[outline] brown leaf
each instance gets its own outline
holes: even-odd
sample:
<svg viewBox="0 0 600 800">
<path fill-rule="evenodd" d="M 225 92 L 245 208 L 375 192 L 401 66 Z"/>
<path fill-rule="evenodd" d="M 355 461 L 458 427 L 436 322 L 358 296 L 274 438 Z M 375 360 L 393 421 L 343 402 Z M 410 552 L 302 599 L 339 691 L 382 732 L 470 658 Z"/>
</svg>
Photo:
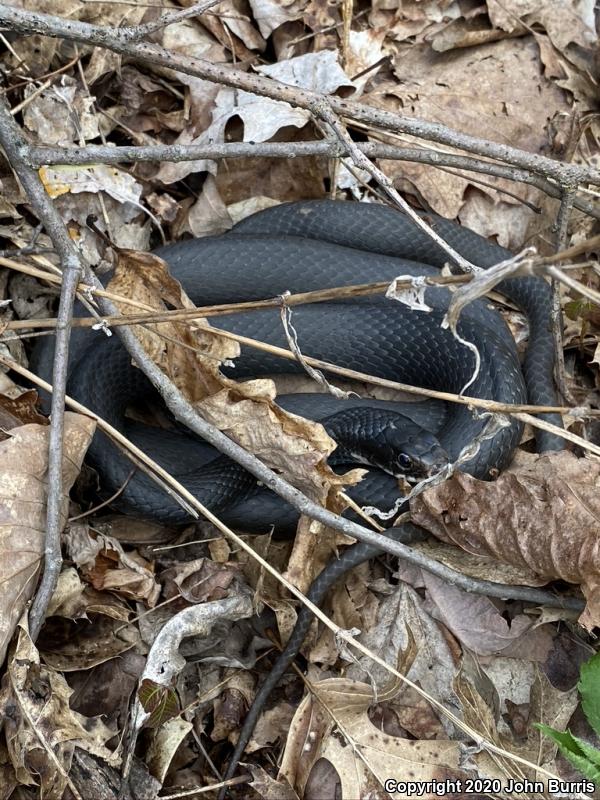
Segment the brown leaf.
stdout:
<svg viewBox="0 0 600 800">
<path fill-rule="evenodd" d="M 221 388 L 223 382 L 219 377 L 219 365 L 221 361 L 233 358 L 239 353 L 239 347 L 236 343 L 206 331 L 193 331 L 188 323 L 174 321 L 139 327 L 134 329 L 145 349 L 158 366 L 171 378 L 191 402 L 196 402 Z M 194 307 L 176 280 L 171 277 L 164 261 L 154 254 L 131 251 L 123 251 L 119 256 L 114 276 L 109 285 L 109 291 L 134 299 L 138 307 L 118 302 L 121 314 L 139 314 L 139 304 L 158 311 L 164 311 L 168 308 L 182 309 Z"/>
<path fill-rule="evenodd" d="M 7 645 L 26 605 L 32 596 L 36 585 L 36 578 L 45 543 L 47 488 L 46 480 L 49 426 L 30 424 L 13 429 L 9 438 L 0 444 L 0 662 L 4 659 Z M 80 470 L 85 453 L 93 435 L 95 423 L 88 418 L 68 412 L 65 417 L 63 472 L 63 495 L 61 499 L 61 519 L 64 526 L 68 509 L 68 493 Z"/>
<path fill-rule="evenodd" d="M 36 406 L 38 396 L 36 390 L 26 390 L 7 393 L 0 393 L 0 429 L 4 432 L 26 424 L 33 423 L 44 425 L 48 425 L 48 419 L 38 412 Z M 5 433 L 1 433 L 3 439 Z"/>
<path fill-rule="evenodd" d="M 473 652 L 484 656 L 492 654 L 509 655 L 526 653 L 527 660 L 543 662 L 546 658 L 553 641 L 549 626 L 535 626 L 537 620 L 530 615 L 519 614 L 506 621 L 501 609 L 489 598 L 464 591 L 435 576 L 425 573 L 424 578 L 429 598 L 435 605 L 431 612 L 435 618 L 440 619 L 459 641 L 464 646 Z"/>
<path fill-rule="evenodd" d="M 25 785 L 37 784 L 40 795 L 51 797 L 62 797 L 75 747 L 85 750 L 111 765 L 118 765 L 118 757 L 107 749 L 106 743 L 115 734 L 99 719 L 86 718 L 71 710 L 69 702 L 72 691 L 60 674 L 40 663 L 39 655 L 27 633 L 21 629 L 14 656 L 8 663 L 8 679 L 0 695 L 0 715 L 3 720 L 8 754 L 18 780 Z"/>
<path fill-rule="evenodd" d="M 479 481 L 460 472 L 441 485 L 429 490 L 410 503 L 414 523 L 424 526 L 442 540 L 453 543 L 472 553 L 489 556 L 520 567 L 527 567 L 540 577 L 549 580 L 559 578 L 570 583 L 580 584 L 588 604 L 578 622 L 589 628 L 600 623 L 600 555 L 598 551 L 598 522 L 600 518 L 600 464 L 595 460 L 577 457 L 566 451 L 535 457 L 530 464 L 509 469 L 493 483 Z"/>
<path fill-rule="evenodd" d="M 408 768 L 413 781 L 421 781 L 450 779 L 460 776 L 460 743 L 444 739 L 420 741 L 390 735 L 375 726 L 367 713 L 374 700 L 373 689 L 366 684 L 345 679 L 328 679 L 312 685 L 318 702 L 307 699 L 301 705 L 292 724 L 292 733 L 296 722 L 304 718 L 309 724 L 303 735 L 290 737 L 280 772 L 301 795 L 310 776 L 310 770 L 322 759 L 329 760 L 339 775 L 342 786 L 341 796 L 350 798 L 368 796 L 367 792 L 380 788 L 379 776 L 406 776 Z M 317 712 L 316 726 L 311 724 L 307 712 L 309 705 L 325 708 L 328 720 L 323 726 L 321 712 Z M 396 796 L 402 798 L 410 796 L 400 792 Z M 335 729 L 338 735 L 331 735 Z"/>
<path fill-rule="evenodd" d="M 406 674 L 410 668 L 410 677 L 432 696 L 450 706 L 456 705 L 452 684 L 460 654 L 460 650 L 453 639 L 445 633 L 445 629 L 426 612 L 424 603 L 419 594 L 402 582 L 393 592 L 382 599 L 378 612 L 376 624 L 361 635 L 361 643 L 389 664 L 397 666 L 400 671 Z M 379 697 L 390 690 L 390 684 L 397 681 L 388 671 L 361 653 L 347 669 L 346 676 L 359 680 L 367 673 L 376 690 Z M 397 700 L 402 705 L 402 693 Z"/>
<path fill-rule="evenodd" d="M 365 97 L 367 102 L 435 122 L 441 123 L 482 138 L 501 143 L 507 142 L 533 153 L 542 151 L 548 147 L 546 121 L 548 109 L 571 113 L 563 91 L 543 76 L 538 49 L 533 37 L 517 40 L 503 41 L 441 54 L 433 52 L 428 44 L 402 49 L 394 61 L 394 69 L 398 80 L 383 82 Z M 464 203 L 469 204 L 471 198 L 465 194 L 470 182 L 468 178 L 424 165 L 399 162 L 384 162 L 384 169 L 389 176 L 400 180 L 402 186 L 413 184 L 437 213 L 452 218 L 460 212 L 463 224 Z M 486 235 L 497 233 L 501 244 L 509 246 L 514 243 L 514 234 L 510 238 L 501 227 L 506 209 L 498 210 L 492 203 L 486 223 L 495 230 L 480 231 Z M 521 204 L 515 206 L 522 218 L 519 245 L 522 241 L 528 219 Z M 486 182 L 514 190 L 514 185 L 485 176 Z M 497 201 L 497 194 L 485 187 L 481 190 Z M 520 186 L 519 195 L 531 198 Z M 514 75 L 518 73 L 520 81 L 514 82 Z"/>
<path fill-rule="evenodd" d="M 225 598 L 228 594 L 228 589 L 237 572 L 229 566 L 217 564 L 209 559 L 200 558 L 195 560 L 174 565 L 168 569 L 162 574 L 161 579 L 164 585 L 164 595 L 168 599 L 180 596 L 192 603 L 198 603 Z"/>
<path fill-rule="evenodd" d="M 163 784 L 172 762 L 182 743 L 193 728 L 193 723 L 180 717 L 175 717 L 163 723 L 155 733 L 145 760 L 152 775 Z"/>
<path fill-rule="evenodd" d="M 83 574 L 97 591 L 111 591 L 120 596 L 145 601 L 150 608 L 155 604 L 160 593 L 160 587 L 157 582 L 151 565 L 135 551 L 126 552 L 116 539 L 97 533 L 97 550 L 92 561 L 82 567 Z M 90 548 L 89 555 L 93 552 Z"/>
<path fill-rule="evenodd" d="M 488 11 L 492 24 L 507 31 L 522 28 L 523 22 L 530 27 L 539 24 L 546 30 L 554 45 L 562 52 L 572 42 L 587 48 L 597 42 L 593 16 L 585 3 L 574 3 L 569 0 L 556 0 L 551 5 L 534 0 L 487 0 Z"/>
<path fill-rule="evenodd" d="M 128 621 L 131 613 L 130 609 L 125 602 L 112 594 L 98 592 L 82 581 L 74 567 L 67 567 L 61 572 L 55 589 L 47 609 L 47 617 L 60 617 L 70 620 L 86 619 L 89 614 L 98 614 L 123 623 Z"/>
</svg>

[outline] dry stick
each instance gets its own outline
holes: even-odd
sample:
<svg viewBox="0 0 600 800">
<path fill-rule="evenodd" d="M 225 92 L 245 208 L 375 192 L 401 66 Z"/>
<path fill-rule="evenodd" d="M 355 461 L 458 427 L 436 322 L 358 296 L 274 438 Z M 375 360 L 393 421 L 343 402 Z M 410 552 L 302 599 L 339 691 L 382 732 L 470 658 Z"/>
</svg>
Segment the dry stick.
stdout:
<svg viewBox="0 0 600 800">
<path fill-rule="evenodd" d="M 578 407 L 560 406 L 542 406 L 527 404 L 505 404 L 479 398 L 417 387 L 345 368 L 323 361 L 307 357 L 308 364 L 337 374 L 341 376 L 421 396 L 430 397 L 481 408 L 493 412 L 514 414 L 518 412 L 576 414 L 580 416 L 594 416 L 600 412 L 587 410 L 584 415 Z M 272 307 L 281 307 L 281 298 L 159 312 L 152 310 L 145 314 L 108 316 L 100 320 L 108 326 L 146 324 L 169 321 L 182 321 Z M 289 295 L 286 299 L 286 304 L 291 306 L 306 303 L 314 303 L 342 297 L 352 297 L 378 293 L 387 288 L 388 281 L 333 288 Z M 196 328 L 214 332 L 244 344 L 290 360 L 296 360 L 294 354 L 289 350 L 213 327 L 203 326 L 196 322 Z M 579 292 L 586 290 L 590 299 L 600 304 L 600 294 L 584 286 L 551 264 L 556 257 L 548 256 L 532 260 L 531 266 L 539 265 L 570 287 Z M 55 319 L 37 320 L 17 320 L 7 323 L 6 329 L 43 328 L 55 328 Z M 436 277 L 425 276 L 424 280 L 427 285 L 436 286 L 465 283 L 471 280 L 472 275 L 453 275 Z M 44 279 L 58 282 L 58 277 L 16 262 L 0 258 L 0 264 Z M 150 308 L 146 305 L 107 291 L 98 291 L 80 283 L 80 290 L 87 291 L 140 308 Z M 557 255 L 563 258 L 575 257 L 595 241 L 576 245 Z M 77 318 L 72 320 L 72 327 L 89 327 L 98 325 L 97 319 Z M 411 280 L 397 282 L 398 287 L 412 286 Z M 572 441 L 580 444 L 576 436 Z"/>
<path fill-rule="evenodd" d="M 552 280 L 552 304 L 551 321 L 555 355 L 555 379 L 561 395 L 568 402 L 574 400 L 573 396 L 568 387 L 566 379 L 566 373 L 563 344 L 563 323 L 561 303 L 561 281 L 553 275 Z M 555 251 L 559 252 L 565 248 L 567 239 L 569 218 L 573 207 L 574 188 L 563 187 L 561 199 L 555 225 L 556 240 Z"/>
<path fill-rule="evenodd" d="M 228 143 L 204 145 L 160 145 L 130 146 L 94 145 L 72 148 L 32 146 L 28 155 L 29 164 L 36 167 L 56 165 L 118 164 L 126 162 L 164 161 L 177 162 L 210 159 L 214 160 L 256 157 L 283 158 L 297 158 L 315 156 L 335 158 L 349 155 L 345 147 L 337 140 L 320 140 L 305 142 Z M 374 142 L 355 142 L 356 147 L 369 158 L 389 160 L 397 160 L 421 163 L 440 169 L 445 168 L 480 173 L 534 186 L 550 196 L 560 199 L 561 193 L 559 186 L 529 171 L 467 156 L 438 151 L 428 151 L 421 148 L 409 148 Z M 576 196 L 573 207 L 599 220 L 600 212 L 595 205 Z"/>
<path fill-rule="evenodd" d="M 60 544 L 61 522 L 64 417 L 70 325 L 74 300 L 81 275 L 80 260 L 73 246 L 63 247 L 63 241 L 69 239 L 60 217 L 48 214 L 49 209 L 54 207 L 44 189 L 36 172 L 23 161 L 22 135 L 11 114 L 4 96 L 0 100 L 0 142 L 10 163 L 27 194 L 34 210 L 52 239 L 63 269 L 63 277 L 56 329 L 56 339 L 53 369 L 53 382 L 55 390 L 52 396 L 47 481 L 48 487 L 44 560 L 44 575 L 31 610 L 30 621 L 30 632 L 33 639 L 37 637 L 44 619 L 46 609 L 56 586 L 62 563 Z"/>
<path fill-rule="evenodd" d="M 168 321 L 192 320 L 199 317 L 223 316 L 240 312 L 281 306 L 281 298 L 269 298 L 262 300 L 197 307 L 190 309 L 178 309 L 160 312 L 143 303 L 107 290 L 99 290 L 81 283 L 79 289 L 80 295 L 92 293 L 145 311 L 147 313 L 103 317 L 102 322 L 108 325 L 137 324 Z M 600 245 L 600 234 L 553 256 L 528 258 L 512 275 L 548 273 L 600 306 L 600 293 L 565 274 L 564 270 L 553 266 L 554 262 L 572 259 Z M 364 284 L 358 284 L 286 295 L 286 305 L 292 306 L 384 293 L 389 286 L 389 280 Z M 59 276 L 0 255 L 0 265 L 59 285 Z M 464 284 L 472 280 L 472 274 L 424 276 L 420 279 L 426 286 L 438 287 Z M 5 330 L 54 328 L 57 322 L 54 318 L 12 320 L 6 324 Z M 96 313 L 94 318 L 73 318 L 72 327 L 92 327 L 99 324 L 99 317 Z M 396 280 L 395 284 L 398 289 L 411 288 L 415 279 Z M 579 269 L 589 266 L 596 266 L 595 262 L 586 262 L 569 266 Z"/>
<path fill-rule="evenodd" d="M 222 0 L 206 0 L 181 10 L 168 13 L 158 19 L 148 23 L 135 26 L 116 28 L 111 30 L 120 37 L 132 42 L 141 40 L 147 36 L 170 25 L 201 14 L 218 4 Z"/>
<path fill-rule="evenodd" d="M 600 184 L 600 170 L 579 165 L 559 163 L 545 156 L 530 153 L 507 145 L 495 143 L 459 132 L 438 123 L 432 123 L 333 96 L 327 97 L 320 93 L 287 85 L 263 76 L 246 73 L 240 70 L 172 52 L 156 45 L 143 42 L 128 42 L 114 30 L 73 20 L 24 10 L 0 4 L 0 24 L 18 32 L 29 34 L 35 33 L 100 46 L 142 62 L 165 67 L 214 82 L 292 104 L 311 111 L 316 103 L 326 100 L 335 114 L 370 124 L 383 129 L 412 135 L 531 171 L 561 184 L 570 186 L 582 183 Z"/>
</svg>

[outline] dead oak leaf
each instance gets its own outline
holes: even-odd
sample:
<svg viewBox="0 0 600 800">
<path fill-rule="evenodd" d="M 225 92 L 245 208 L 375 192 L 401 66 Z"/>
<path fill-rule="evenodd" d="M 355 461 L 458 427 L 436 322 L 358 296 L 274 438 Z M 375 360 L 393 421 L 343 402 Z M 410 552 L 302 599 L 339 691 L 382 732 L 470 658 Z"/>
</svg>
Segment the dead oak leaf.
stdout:
<svg viewBox="0 0 600 800">
<path fill-rule="evenodd" d="M 156 603 L 160 594 L 160 588 L 153 571 L 152 565 L 135 551 L 126 552 L 119 541 L 112 537 L 97 533 L 97 541 L 100 546 L 92 564 L 82 569 L 83 574 L 96 591 L 112 592 L 118 596 L 146 602 L 149 607 L 153 607 Z"/>
<path fill-rule="evenodd" d="M 569 105 L 563 91 L 543 76 L 538 47 L 533 37 L 519 39 L 518 47 L 511 41 L 502 41 L 457 51 L 436 53 L 426 44 L 399 49 L 393 63 L 396 80 L 381 81 L 375 90 L 365 96 L 366 102 L 436 123 L 448 125 L 463 132 L 503 144 L 509 144 L 536 153 L 548 148 L 547 119 L 555 111 L 569 113 Z M 438 213 L 453 219 L 461 210 L 470 180 L 462 175 L 451 175 L 426 165 L 383 161 L 383 168 L 388 176 L 401 182 L 402 187 L 409 180 Z M 508 184 L 491 179 L 494 185 L 510 188 Z M 506 245 L 506 237 L 500 236 L 501 242 Z"/>
<path fill-rule="evenodd" d="M 441 540 L 451 542 L 472 553 L 489 556 L 522 568 L 527 567 L 540 577 L 548 580 L 559 579 L 580 585 L 588 604 L 578 622 L 589 629 L 600 622 L 600 558 L 598 534 L 598 523 L 600 519 L 600 463 L 591 459 L 579 458 L 565 451 L 539 456 L 529 464 L 507 470 L 494 483 L 482 482 L 460 472 L 443 484 L 427 491 L 411 502 L 412 520 L 425 527 Z"/>
<path fill-rule="evenodd" d="M 224 383 L 219 377 L 219 369 L 221 362 L 234 358 L 239 354 L 239 346 L 235 343 L 209 331 L 207 321 L 198 317 L 195 321 L 207 326 L 200 331 L 194 331 L 187 321 L 164 322 L 139 326 L 133 329 L 149 356 L 171 379 L 186 396 L 190 402 L 196 402 L 220 389 Z M 126 250 L 119 254 L 114 276 L 107 287 L 110 291 L 135 301 L 136 306 L 122 301 L 117 303 L 122 314 L 130 315 L 139 313 L 141 303 L 146 308 L 162 312 L 170 309 L 193 309 L 194 305 L 188 298 L 178 281 L 171 276 L 164 261 L 154 254 Z"/>
<path fill-rule="evenodd" d="M 571 43 L 575 43 L 585 48 L 593 45 L 597 39 L 594 16 L 594 4 L 589 2 L 573 2 L 573 0 L 555 0 L 550 4 L 541 0 L 487 0 L 486 4 L 491 21 L 494 26 L 510 32 L 523 28 L 523 23 L 530 27 L 537 23 L 544 27 L 553 43 L 561 52 Z"/>
<path fill-rule="evenodd" d="M 318 703 L 307 697 L 301 704 L 293 721 L 280 776 L 286 778 L 301 796 L 313 770 L 324 759 L 331 762 L 340 779 L 342 797 L 366 797 L 368 792 L 380 791 L 386 779 L 392 776 L 405 776 L 409 770 L 413 781 L 439 781 L 460 776 L 461 743 L 448 740 L 420 741 L 389 735 L 372 723 L 368 713 L 369 707 L 375 702 L 373 690 L 369 685 L 342 678 L 322 681 L 311 686 Z M 400 792 L 395 797 L 404 798 L 409 796 Z"/>
</svg>

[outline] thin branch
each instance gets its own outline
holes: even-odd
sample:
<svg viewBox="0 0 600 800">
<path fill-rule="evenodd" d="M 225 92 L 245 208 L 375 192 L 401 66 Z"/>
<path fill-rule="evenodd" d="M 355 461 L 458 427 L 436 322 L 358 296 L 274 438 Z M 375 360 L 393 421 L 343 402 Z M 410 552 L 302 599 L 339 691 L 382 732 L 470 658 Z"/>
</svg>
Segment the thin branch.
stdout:
<svg viewBox="0 0 600 800">
<path fill-rule="evenodd" d="M 573 206 L 575 191 L 575 187 L 565 187 L 562 192 L 560 205 L 555 225 L 556 240 L 555 245 L 556 253 L 566 248 L 569 221 Z"/>
<path fill-rule="evenodd" d="M 53 382 L 55 390 L 52 396 L 47 482 L 47 505 L 44 562 L 44 574 L 31 610 L 30 619 L 30 636 L 35 640 L 41 628 L 47 607 L 56 587 L 62 563 L 60 540 L 62 529 L 61 521 L 64 419 L 68 356 L 73 305 L 81 275 L 80 259 L 69 241 L 67 232 L 43 186 L 36 171 L 23 161 L 22 133 L 12 117 L 6 100 L 3 96 L 0 100 L 0 142 L 28 197 L 33 209 L 51 237 L 63 270 L 63 277 L 56 329 L 56 339 L 53 372 Z"/>
<path fill-rule="evenodd" d="M 561 303 L 561 280 L 557 274 L 552 276 L 552 301 L 551 324 L 555 355 L 555 378 L 557 386 L 563 398 L 568 401 L 574 400 L 573 395 L 570 391 L 567 383 L 563 343 L 563 319 Z M 563 187 L 563 191 L 555 224 L 556 234 L 556 252 L 565 249 L 567 240 L 569 219 L 573 208 L 574 188 Z"/>
<path fill-rule="evenodd" d="M 168 321 L 192 320 L 201 317 L 221 316 L 247 311 L 281 306 L 280 297 L 254 301 L 248 301 L 158 312 L 146 304 L 104 289 L 100 290 L 82 283 L 78 288 L 80 297 L 91 294 L 107 298 L 147 313 L 103 317 L 102 322 L 108 325 L 139 324 Z M 552 256 L 536 256 L 527 259 L 514 271 L 513 276 L 547 273 L 600 306 L 600 293 L 566 274 L 564 270 L 569 267 L 579 269 L 596 266 L 595 261 L 564 265 L 561 269 L 553 265 L 557 262 L 567 261 L 593 250 L 600 245 L 599 235 Z M 358 284 L 286 295 L 286 305 L 293 306 L 385 293 L 389 285 L 388 280 L 365 284 Z M 0 255 L 0 265 L 51 283 L 60 284 L 59 274 L 51 273 Z M 423 276 L 418 280 L 427 286 L 435 287 L 456 286 L 470 282 L 473 278 L 472 274 Z M 11 320 L 5 324 L 5 330 L 15 330 L 45 328 L 54 328 L 57 321 L 53 318 L 37 318 L 26 320 Z M 72 319 L 72 327 L 94 327 L 101 321 L 96 311 L 93 319 L 86 317 Z M 395 285 L 399 290 L 413 287 L 414 279 L 396 280 Z"/>
<path fill-rule="evenodd" d="M 364 122 L 383 129 L 412 135 L 528 170 L 567 186 L 585 183 L 600 185 L 600 170 L 580 165 L 560 163 L 544 156 L 530 153 L 507 145 L 501 145 L 456 131 L 438 123 L 433 123 L 336 97 L 326 97 L 320 93 L 284 84 L 264 76 L 247 73 L 227 65 L 220 65 L 170 51 L 156 45 L 143 42 L 127 42 L 108 28 L 24 10 L 0 4 L 0 25 L 22 33 L 35 33 L 103 47 L 145 63 L 161 66 L 221 84 L 278 100 L 312 111 L 316 103 L 326 100 L 334 113 L 340 116 Z"/>
<path fill-rule="evenodd" d="M 343 144 L 336 140 L 330 139 L 304 142 L 267 142 L 263 143 L 231 142 L 204 145 L 180 144 L 135 146 L 92 145 L 71 148 L 40 146 L 31 146 L 26 157 L 30 165 L 36 167 L 57 165 L 120 164 L 127 162 L 166 161 L 174 163 L 206 159 L 216 160 L 255 157 L 284 158 L 297 158 L 313 156 L 336 158 L 350 155 Z M 479 173 L 533 186 L 550 196 L 560 198 L 560 186 L 530 171 L 458 154 L 404 147 L 375 142 L 354 142 L 355 146 L 369 158 L 422 163 L 438 169 L 449 168 L 456 170 Z M 600 219 L 600 212 L 595 205 L 577 197 L 573 200 L 575 208 L 595 218 Z"/>
<path fill-rule="evenodd" d="M 170 25 L 192 17 L 199 16 L 211 8 L 218 4 L 222 0 L 204 0 L 203 2 L 197 3 L 187 8 L 168 13 L 157 19 L 151 22 L 134 26 L 115 28 L 111 29 L 114 34 L 126 41 L 133 42 L 141 40 L 145 38 L 149 35 L 162 29 Z"/>
</svg>

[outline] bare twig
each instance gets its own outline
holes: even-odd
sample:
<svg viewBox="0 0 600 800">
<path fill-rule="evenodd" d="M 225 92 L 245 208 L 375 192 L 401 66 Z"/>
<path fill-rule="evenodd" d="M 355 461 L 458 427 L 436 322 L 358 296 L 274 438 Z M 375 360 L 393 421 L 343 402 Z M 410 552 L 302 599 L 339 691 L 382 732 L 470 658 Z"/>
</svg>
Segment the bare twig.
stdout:
<svg viewBox="0 0 600 800">
<path fill-rule="evenodd" d="M 187 8 L 170 12 L 151 22 L 135 26 L 115 28 L 111 30 L 115 35 L 121 38 L 125 41 L 134 42 L 139 41 L 145 38 L 149 35 L 170 25 L 192 17 L 198 16 L 218 4 L 222 0 L 203 0 L 203 2 L 197 3 Z"/>
<path fill-rule="evenodd" d="M 257 157 L 284 158 L 296 158 L 314 156 L 337 158 L 349 155 L 342 142 L 332 139 L 315 141 L 273 142 L 258 143 L 230 142 L 201 145 L 184 144 L 131 146 L 96 145 L 74 148 L 32 146 L 27 156 L 30 164 L 37 167 L 48 165 L 82 165 L 99 163 L 116 164 L 125 162 L 162 161 L 178 162 L 205 159 L 219 159 Z M 530 171 L 458 154 L 420 148 L 410 148 L 375 142 L 355 142 L 356 147 L 370 158 L 407 161 L 425 164 L 439 169 L 446 168 L 484 174 L 534 186 L 552 197 L 560 198 L 560 188 L 554 183 Z M 592 204 L 576 196 L 574 200 L 574 207 L 595 218 L 600 218 L 600 211 Z"/>
<path fill-rule="evenodd" d="M 552 307 L 551 322 L 555 353 L 555 378 L 558 389 L 562 397 L 568 402 L 574 399 L 572 394 L 569 390 L 566 378 L 566 373 L 563 344 L 563 322 L 561 302 L 561 286 L 562 278 L 550 271 L 552 278 Z M 556 231 L 556 253 L 565 249 L 567 240 L 569 219 L 573 207 L 574 193 L 574 187 L 563 187 L 563 191 L 555 225 Z"/>
<path fill-rule="evenodd" d="M 168 321 L 192 320 L 201 317 L 223 316 L 240 312 L 281 306 L 281 297 L 262 300 L 197 307 L 192 309 L 181 309 L 159 312 L 143 303 L 107 290 L 80 284 L 79 288 L 80 296 L 89 293 L 146 311 L 138 315 L 120 315 L 103 317 L 101 321 L 107 325 L 141 324 Z M 564 270 L 569 266 L 579 269 L 595 265 L 595 261 L 562 266 L 561 270 L 553 264 L 557 262 L 566 261 L 600 246 L 600 235 L 584 242 L 552 256 L 542 257 L 536 256 L 523 260 L 512 276 L 548 273 L 600 306 L 600 293 L 567 275 Z M 294 306 L 384 293 L 390 284 L 387 280 L 373 283 L 344 286 L 287 295 L 285 301 L 287 306 Z M 0 255 L 0 265 L 51 283 L 60 284 L 60 276 Z M 424 276 L 418 279 L 425 285 L 435 287 L 462 285 L 469 282 L 474 278 L 472 274 Z M 25 320 L 12 320 L 6 323 L 5 330 L 17 330 L 47 328 L 54 328 L 57 322 L 53 317 Z M 72 327 L 92 327 L 99 323 L 97 312 L 93 318 L 85 317 L 72 319 Z M 400 289 L 411 288 L 415 279 L 395 280 L 395 288 Z"/>
<path fill-rule="evenodd" d="M 30 623 L 31 636 L 35 639 L 42 625 L 46 609 L 56 586 L 62 563 L 60 543 L 62 487 L 64 416 L 68 355 L 73 304 L 81 275 L 80 259 L 69 240 L 67 232 L 43 186 L 36 172 L 24 162 L 22 133 L 14 121 L 4 97 L 0 99 L 0 142 L 19 178 L 39 219 L 44 225 L 53 242 L 64 272 L 57 320 L 53 380 L 55 390 L 52 397 L 47 486 L 47 507 L 44 561 L 44 575 L 31 610 Z"/>
</svg>

